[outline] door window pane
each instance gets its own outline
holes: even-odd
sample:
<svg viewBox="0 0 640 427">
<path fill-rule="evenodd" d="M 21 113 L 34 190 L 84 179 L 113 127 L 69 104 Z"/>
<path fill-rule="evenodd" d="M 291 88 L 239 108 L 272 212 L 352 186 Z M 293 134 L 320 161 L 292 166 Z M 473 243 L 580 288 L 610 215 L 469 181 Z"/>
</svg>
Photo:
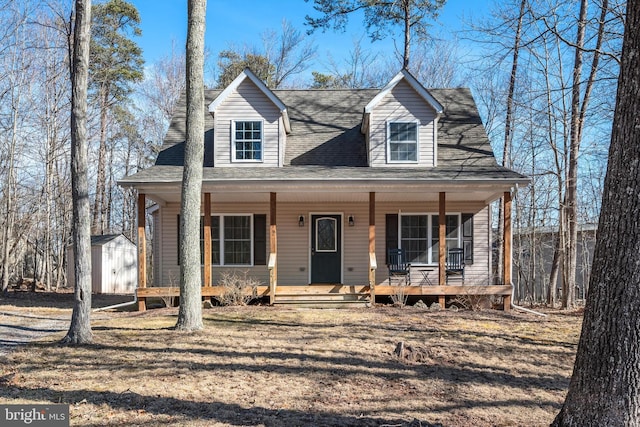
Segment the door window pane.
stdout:
<svg viewBox="0 0 640 427">
<path fill-rule="evenodd" d="M 333 218 L 320 218 L 316 220 L 316 251 L 323 252 L 335 252 L 337 249 L 337 221 Z"/>
</svg>

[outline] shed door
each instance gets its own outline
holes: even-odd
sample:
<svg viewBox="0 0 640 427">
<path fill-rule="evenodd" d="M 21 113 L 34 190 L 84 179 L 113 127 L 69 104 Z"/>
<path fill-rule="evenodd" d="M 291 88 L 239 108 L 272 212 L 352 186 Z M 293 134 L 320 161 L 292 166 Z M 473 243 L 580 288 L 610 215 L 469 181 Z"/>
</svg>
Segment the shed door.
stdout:
<svg viewBox="0 0 640 427">
<path fill-rule="evenodd" d="M 311 220 L 311 283 L 340 283 L 342 267 L 341 264 L 341 215 L 312 215 Z"/>
</svg>

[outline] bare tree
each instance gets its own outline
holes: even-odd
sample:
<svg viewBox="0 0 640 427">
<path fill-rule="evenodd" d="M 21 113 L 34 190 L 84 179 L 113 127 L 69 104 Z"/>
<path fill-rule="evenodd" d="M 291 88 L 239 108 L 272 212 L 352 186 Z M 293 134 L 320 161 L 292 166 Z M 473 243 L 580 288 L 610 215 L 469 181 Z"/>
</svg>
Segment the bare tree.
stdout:
<svg viewBox="0 0 640 427">
<path fill-rule="evenodd" d="M 502 165 L 506 167 L 512 167 L 511 158 L 511 148 L 513 136 L 512 132 L 513 120 L 513 111 L 515 102 L 514 97 L 517 76 L 518 74 L 518 62 L 520 51 L 522 29 L 525 12 L 526 0 L 521 0 L 513 42 L 511 72 L 510 72 L 508 89 L 506 99 L 506 109 L 503 146 L 502 155 Z M 501 197 L 499 208 L 498 217 L 499 217 L 497 234 L 498 238 L 498 254 L 497 258 L 498 266 L 498 272 L 502 271 L 503 263 L 503 243 L 502 239 L 503 233 L 504 200 Z"/>
<path fill-rule="evenodd" d="M 2 267 L 2 275 L 0 285 L 2 291 L 6 293 L 10 281 L 16 272 L 17 258 L 14 249 L 21 243 L 15 234 L 21 230 L 17 225 L 20 220 L 17 210 L 20 205 L 18 190 L 18 178 L 19 160 L 21 148 L 21 133 L 26 114 L 24 103 L 28 91 L 30 63 L 24 52 L 27 39 L 27 32 L 24 26 L 28 13 L 22 4 L 3 4 L 1 10 L 5 18 L 3 24 L 4 32 L 1 37 L 3 44 L 0 68 L 0 78 L 2 85 L 0 92 L 0 101 L 2 105 L 0 112 L 0 142 L 3 154 L 0 158 L 0 176 L 2 176 L 1 193 L 0 218 L 2 225 L 0 263 Z"/>
<path fill-rule="evenodd" d="M 640 108 L 640 101 L 637 94 L 640 90 L 640 1 L 628 2 L 620 77 L 618 83 L 617 98 L 599 228 L 599 234 L 595 249 L 593 269 L 573 374 L 565 403 L 551 426 L 640 426 L 640 389 L 638 381 L 640 374 L 640 336 L 638 332 L 640 312 L 637 308 L 640 303 L 640 230 L 638 222 L 640 215 L 640 147 L 640 118 L 637 113 Z"/>
<path fill-rule="evenodd" d="M 43 216 L 33 238 L 42 240 L 41 247 L 43 283 L 46 290 L 56 289 L 65 283 L 64 266 L 65 243 L 69 240 L 70 231 L 65 220 L 59 220 L 60 216 L 71 204 L 71 195 L 69 185 L 65 185 L 68 175 L 66 168 L 61 168 L 61 159 L 69 159 L 68 141 L 69 137 L 68 118 L 69 107 L 68 94 L 69 77 L 65 47 L 66 41 L 66 29 L 63 21 L 54 15 L 42 11 L 38 18 L 37 31 L 33 31 L 32 44 L 38 47 L 34 65 L 37 69 L 32 73 L 37 89 L 34 94 L 37 98 L 36 103 L 43 106 L 35 112 L 37 122 L 33 129 L 40 129 L 43 138 L 38 138 L 33 151 L 40 153 L 42 167 L 40 206 L 44 206 Z M 38 259 L 38 251 L 34 250 L 34 258 Z"/>
<path fill-rule="evenodd" d="M 460 82 L 459 76 L 462 68 L 457 47 L 457 42 L 454 40 L 434 40 L 430 42 L 418 44 L 413 50 L 412 59 L 409 69 L 416 78 L 427 88 L 447 88 L 459 86 Z M 394 69 L 390 65 L 389 68 Z"/>
<path fill-rule="evenodd" d="M 370 50 L 365 49 L 362 45 L 363 36 L 352 39 L 352 47 L 345 58 L 333 58 L 329 53 L 329 73 L 312 72 L 314 80 L 312 84 L 312 88 L 355 88 L 380 87 L 391 79 L 395 71 L 392 65 L 388 67 L 381 63 L 379 54 Z"/>
<path fill-rule="evenodd" d="M 571 307 L 574 300 L 572 293 L 575 289 L 577 236 L 580 208 L 577 201 L 581 200 L 580 185 L 594 176 L 579 172 L 598 159 L 597 147 L 603 147 L 602 140 L 607 138 L 607 109 L 614 92 L 610 75 L 616 68 L 616 35 L 620 22 L 610 0 L 605 1 L 590 10 L 583 3 L 582 18 L 578 17 L 580 3 L 526 1 L 517 0 L 503 4 L 501 9 L 494 12 L 494 19 L 483 25 L 481 36 L 491 52 L 488 73 L 484 73 L 489 94 L 477 96 L 492 114 L 487 123 L 496 153 L 501 153 L 506 165 L 534 177 L 533 188 L 522 193 L 531 197 L 518 197 L 518 203 L 526 202 L 530 205 L 524 210 L 517 209 L 526 217 L 516 223 L 528 227 L 554 227 L 557 235 L 551 268 L 545 297 L 550 304 L 554 304 L 558 282 L 563 281 L 563 305 Z M 496 94 L 510 101 L 496 107 L 491 103 Z M 519 43 L 513 44 L 519 31 Z M 548 204 L 553 197 L 557 203 Z M 576 25 L 581 18 L 584 24 Z M 517 68 L 514 68 L 517 51 Z M 556 186 L 549 186 L 554 179 Z M 575 197 L 577 202 L 568 202 Z"/>
<path fill-rule="evenodd" d="M 287 20 L 283 19 L 281 26 L 281 31 L 279 34 L 273 30 L 268 30 L 262 34 L 262 38 L 265 50 L 265 56 L 274 67 L 273 81 L 268 85 L 275 89 L 280 88 L 292 76 L 302 73 L 309 67 L 309 63 L 316 55 L 317 47 L 310 41 L 306 40 L 305 35 L 298 30 Z"/>
<path fill-rule="evenodd" d="M 146 75 L 145 80 L 140 87 L 140 91 L 143 96 L 150 104 L 152 109 L 160 111 L 166 126 L 160 134 L 164 134 L 169 123 L 175 112 L 175 108 L 180 97 L 185 89 L 185 58 L 184 54 L 177 52 L 173 42 L 170 53 L 162 57 L 154 64 Z"/>
<path fill-rule="evenodd" d="M 224 88 L 246 68 L 250 68 L 269 88 L 276 89 L 286 86 L 291 86 L 293 77 L 309 69 L 310 62 L 316 55 L 317 48 L 309 39 L 286 20 L 282 20 L 280 32 L 272 29 L 267 30 L 261 34 L 263 44 L 262 48 L 246 45 L 242 47 L 230 46 L 218 54 L 218 66 L 219 70 L 217 82 L 217 88 Z"/>
<path fill-rule="evenodd" d="M 87 94 L 90 40 L 91 34 L 91 0 L 76 0 L 75 4 L 73 48 L 71 52 L 71 77 L 72 87 L 71 138 L 72 142 L 71 153 L 72 176 L 74 269 L 75 279 L 74 304 L 70 327 L 62 342 L 66 344 L 85 344 L 93 341 L 90 321 L 91 299 L 91 265 L 90 214 L 88 175 L 88 146 L 86 132 Z"/>
<path fill-rule="evenodd" d="M 202 314 L 200 246 L 200 218 L 201 196 L 204 153 L 204 45 L 206 0 L 188 0 L 188 26 L 186 56 L 186 73 L 187 103 L 186 134 L 185 154 L 181 202 L 179 256 L 181 269 L 180 286 L 180 304 L 177 322 L 175 327 L 177 330 L 190 331 L 202 329 Z"/>
</svg>

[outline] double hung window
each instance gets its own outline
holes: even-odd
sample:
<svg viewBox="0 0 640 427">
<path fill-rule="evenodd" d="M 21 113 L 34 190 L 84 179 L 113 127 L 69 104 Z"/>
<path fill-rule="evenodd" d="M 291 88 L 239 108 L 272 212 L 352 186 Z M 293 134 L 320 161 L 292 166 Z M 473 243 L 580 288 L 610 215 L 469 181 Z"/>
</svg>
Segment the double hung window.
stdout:
<svg viewBox="0 0 640 427">
<path fill-rule="evenodd" d="M 233 161 L 240 162 L 261 162 L 263 159 L 263 125 L 262 121 L 233 121 L 233 128 L 232 155 Z"/>
<path fill-rule="evenodd" d="M 388 128 L 387 153 L 389 162 L 418 162 L 418 126 L 417 122 L 388 122 Z"/>
<path fill-rule="evenodd" d="M 211 227 L 212 265 L 252 265 L 252 250 L 253 246 L 252 215 L 221 215 L 211 217 Z M 204 234 L 201 227 L 201 248 L 204 248 Z"/>
<path fill-rule="evenodd" d="M 399 231 L 400 247 L 404 249 L 408 261 L 414 264 L 434 264 L 438 262 L 439 244 L 439 216 L 427 214 L 402 214 L 400 217 Z M 447 250 L 454 248 L 461 247 L 460 220 L 460 214 L 446 215 L 446 229 L 445 246 Z"/>
</svg>

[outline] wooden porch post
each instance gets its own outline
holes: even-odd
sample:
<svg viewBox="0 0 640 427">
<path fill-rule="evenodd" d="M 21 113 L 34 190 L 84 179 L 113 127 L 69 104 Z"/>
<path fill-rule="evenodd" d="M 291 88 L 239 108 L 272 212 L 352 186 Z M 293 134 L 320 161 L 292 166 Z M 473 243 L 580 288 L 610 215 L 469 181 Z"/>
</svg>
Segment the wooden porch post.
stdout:
<svg viewBox="0 0 640 427">
<path fill-rule="evenodd" d="M 203 223 L 204 229 L 204 255 L 203 253 L 204 261 L 204 286 L 208 287 L 212 286 L 211 261 L 212 254 L 211 235 L 211 193 L 204 193 L 204 219 Z"/>
<path fill-rule="evenodd" d="M 439 277 L 438 281 L 439 286 L 445 286 L 446 282 L 446 271 L 445 273 L 446 265 L 445 266 L 446 258 L 446 192 L 440 192 L 439 195 Z M 445 308 L 445 295 L 439 295 L 439 303 L 442 308 Z"/>
<path fill-rule="evenodd" d="M 269 292 L 270 304 L 273 305 L 275 300 L 275 295 L 277 284 L 277 222 L 276 218 L 277 210 L 277 194 L 271 191 L 270 196 L 270 254 L 269 259 L 270 281 L 270 290 Z"/>
<path fill-rule="evenodd" d="M 375 305 L 375 293 L 377 261 L 376 262 L 375 247 L 376 232 L 375 223 L 375 192 L 370 192 L 369 195 L 369 250 L 369 281 L 371 300 L 371 304 Z"/>
<path fill-rule="evenodd" d="M 504 244 L 503 251 L 503 283 L 506 285 L 511 285 L 512 247 L 512 231 L 511 227 L 512 199 L 511 192 L 504 192 L 504 209 L 503 240 Z M 504 310 L 509 312 L 511 305 L 511 296 L 504 296 Z"/>
<path fill-rule="evenodd" d="M 138 251 L 138 288 L 146 288 L 147 283 L 146 282 L 147 275 L 146 268 L 146 255 L 145 214 L 146 200 L 144 192 L 138 195 L 138 243 L 137 247 Z M 146 298 L 138 298 L 138 311 L 146 311 Z"/>
</svg>

